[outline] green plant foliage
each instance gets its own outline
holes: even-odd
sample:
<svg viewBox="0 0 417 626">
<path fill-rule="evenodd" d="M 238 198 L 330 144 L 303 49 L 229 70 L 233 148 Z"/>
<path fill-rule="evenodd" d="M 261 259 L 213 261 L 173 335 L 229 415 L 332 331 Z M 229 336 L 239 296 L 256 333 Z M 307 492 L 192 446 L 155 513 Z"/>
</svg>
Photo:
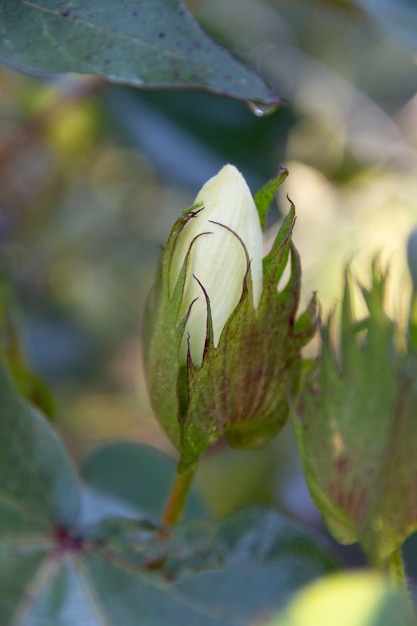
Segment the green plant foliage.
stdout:
<svg viewBox="0 0 417 626">
<path fill-rule="evenodd" d="M 409 343 L 407 353 L 398 346 L 398 329 L 385 313 L 384 302 L 387 277 L 374 262 L 372 269 L 372 283 L 370 289 L 361 288 L 369 314 L 364 320 L 356 320 L 352 309 L 351 280 L 347 274 L 342 305 L 340 328 L 340 350 L 336 358 L 331 341 L 332 318 L 322 327 L 322 345 L 320 370 L 305 399 L 305 413 L 303 419 L 294 419 L 304 469 L 311 492 L 332 533 L 342 543 L 361 542 L 371 562 L 380 567 L 390 562 L 402 543 L 417 527 L 417 498 L 414 486 L 417 479 L 417 438 L 415 418 L 417 403 L 415 348 Z"/>
<path fill-rule="evenodd" d="M 214 543 L 222 556 L 223 568 L 202 573 L 197 577 L 190 578 L 179 583 L 177 589 L 196 600 L 200 606 L 212 607 L 213 599 L 220 614 L 224 616 L 225 623 L 246 624 L 255 617 L 261 615 L 265 618 L 271 613 L 273 604 L 283 605 L 294 592 L 294 589 L 307 583 L 307 579 L 315 578 L 319 572 L 323 574 L 336 568 L 334 561 L 326 555 L 316 537 L 315 541 L 299 526 L 272 512 L 262 509 L 246 509 L 226 520 L 220 527 L 216 535 Z"/>
<path fill-rule="evenodd" d="M 260 221 L 262 230 L 266 229 L 265 228 L 266 217 L 278 189 L 286 179 L 288 175 L 288 171 L 284 168 L 281 168 L 280 174 L 269 181 L 259 189 L 254 198 Z"/>
<path fill-rule="evenodd" d="M 122 623 L 126 626 L 138 624 L 167 626 L 174 623 L 213 626 L 224 624 L 248 624 L 259 610 L 274 612 L 299 587 L 334 567 L 332 560 L 314 537 L 298 526 L 266 510 L 247 510 L 219 525 L 207 521 L 184 524 L 167 537 L 161 538 L 154 524 L 144 519 L 107 518 L 94 525 L 85 526 L 79 514 L 79 488 L 76 475 L 58 437 L 41 415 L 20 399 L 4 372 L 0 370 L 0 399 L 2 410 L 0 425 L 0 472 L 2 477 L 0 495 L 0 623 L 24 626 L 57 626 L 68 624 L 110 625 Z M 165 495 L 156 491 L 167 478 L 154 473 L 156 458 L 166 468 L 167 462 L 151 455 L 144 447 L 115 446 L 98 452 L 86 463 L 85 473 L 96 486 L 101 486 L 108 478 L 111 492 L 123 497 L 140 511 L 154 507 L 155 513 L 161 504 L 141 504 L 141 497 L 148 498 L 147 488 L 134 492 L 132 485 L 145 481 L 161 498 Z M 141 452 L 145 457 L 142 462 L 137 458 Z M 119 480 L 121 484 L 119 489 L 113 484 Z"/>
<path fill-rule="evenodd" d="M 0 431 L 0 477 L 0 529 L 3 539 L 10 537 L 13 545 L 13 536 L 23 549 L 25 535 L 29 532 L 29 542 L 35 533 L 51 533 L 56 524 L 74 524 L 78 507 L 78 490 L 75 472 L 60 441 L 37 411 L 16 395 L 6 374 L 0 368 L 0 404 L 1 408 Z"/>
<path fill-rule="evenodd" d="M 126 587 L 132 586 L 132 581 L 128 584 L 128 572 L 137 574 L 136 592 L 139 597 L 146 592 L 142 587 L 145 582 L 150 599 L 143 598 L 134 602 L 141 615 L 149 611 L 149 620 L 158 618 L 165 624 L 160 614 L 169 610 L 168 623 L 187 623 L 198 624 L 247 624 L 261 611 L 265 616 L 272 614 L 275 606 L 283 606 L 294 591 L 313 578 L 334 569 L 335 565 L 322 546 L 300 527 L 265 509 L 248 509 L 236 514 L 222 524 L 194 523 L 177 528 L 163 545 L 148 540 L 148 546 L 140 545 L 140 537 L 146 535 L 136 523 L 124 520 L 108 520 L 92 531 L 100 541 L 103 535 L 112 537 L 112 543 L 106 549 L 106 567 L 109 573 L 113 563 L 113 576 L 124 578 Z M 147 557 L 148 571 L 144 571 Z M 109 598 L 109 604 L 117 602 Z M 109 586 L 107 596 L 112 594 Z"/>
<path fill-rule="evenodd" d="M 157 522 L 160 518 L 175 477 L 176 469 L 173 461 L 168 456 L 149 446 L 126 442 L 119 442 L 100 448 L 92 453 L 86 460 L 82 469 L 82 475 L 88 486 L 95 488 L 104 494 L 108 494 L 131 507 L 148 518 Z M 204 517 L 207 513 L 201 500 L 195 491 L 191 491 L 185 510 L 184 520 L 199 517 Z"/>
<path fill-rule="evenodd" d="M 308 586 L 295 596 L 286 609 L 270 622 L 266 626 L 334 626 L 335 622 L 339 626 L 394 626 L 412 626 L 416 623 L 409 606 L 404 597 L 395 593 L 384 577 L 378 574 L 369 572 L 345 573 L 332 575 Z"/>
<path fill-rule="evenodd" d="M 60 441 L 39 413 L 18 397 L 4 371 L 0 368 L 0 403 L 1 407 L 0 432 L 0 587 L 2 591 L 0 599 L 0 624 L 11 624 L 11 618 L 24 613 L 24 595 L 38 577 L 38 582 L 32 593 L 41 594 L 49 573 L 55 572 L 54 563 L 46 561 L 48 554 L 52 555 L 55 549 L 54 538 L 56 530 L 61 526 L 75 524 L 78 508 L 78 490 L 76 474 Z"/>
<path fill-rule="evenodd" d="M 29 3 L 22 0 L 5 0 L 0 7 L 0 53 L 5 61 L 20 69 L 44 73 L 76 72 L 101 75 L 113 82 L 144 88 L 195 88 L 211 91 L 235 98 L 267 104 L 280 104 L 280 98 L 253 72 L 237 61 L 227 52 L 214 43 L 201 29 L 180 0 L 125 0 L 116 4 L 110 0 L 76 1 L 66 4 L 58 0 L 38 0 Z"/>
</svg>

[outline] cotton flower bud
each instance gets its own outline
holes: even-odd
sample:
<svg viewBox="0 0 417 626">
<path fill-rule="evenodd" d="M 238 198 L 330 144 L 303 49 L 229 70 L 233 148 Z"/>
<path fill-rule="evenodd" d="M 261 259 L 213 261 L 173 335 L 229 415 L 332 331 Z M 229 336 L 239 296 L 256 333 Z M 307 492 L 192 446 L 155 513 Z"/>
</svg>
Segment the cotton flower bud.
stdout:
<svg viewBox="0 0 417 626">
<path fill-rule="evenodd" d="M 290 397 L 297 394 L 302 363 L 300 351 L 313 335 L 316 327 L 314 298 L 306 312 L 296 321 L 301 275 L 299 257 L 291 241 L 294 218 L 294 206 L 284 221 L 270 253 L 262 260 L 262 232 L 266 212 L 277 189 L 288 173 L 283 172 L 259 191 L 254 200 L 244 179 L 234 166 L 228 165 L 206 183 L 197 195 L 194 205 L 181 216 L 174 225 L 161 256 L 157 280 L 149 301 L 145 330 L 146 366 L 150 396 L 155 413 L 180 454 L 180 466 L 184 469 L 192 465 L 208 447 L 224 436 L 233 447 L 254 447 L 265 443 L 280 430 L 288 417 Z M 290 257 L 291 273 L 287 286 L 278 292 L 278 284 Z"/>
<path fill-rule="evenodd" d="M 248 267 L 247 256 L 250 260 L 249 270 L 252 282 L 254 308 L 258 306 L 262 290 L 262 257 L 263 235 L 257 210 L 251 193 L 244 178 L 234 166 L 228 164 L 202 187 L 195 200 L 195 206 L 201 205 L 201 209 L 194 212 L 193 218 L 187 221 L 177 240 L 170 269 L 170 292 L 172 293 L 187 255 L 189 254 L 188 264 L 179 316 L 179 320 L 189 312 L 180 352 L 180 361 L 185 365 L 188 345 L 193 363 L 201 367 L 207 332 L 207 297 L 210 302 L 214 347 L 218 345 L 221 333 L 228 319 L 238 304 L 242 294 L 244 280 Z"/>
</svg>

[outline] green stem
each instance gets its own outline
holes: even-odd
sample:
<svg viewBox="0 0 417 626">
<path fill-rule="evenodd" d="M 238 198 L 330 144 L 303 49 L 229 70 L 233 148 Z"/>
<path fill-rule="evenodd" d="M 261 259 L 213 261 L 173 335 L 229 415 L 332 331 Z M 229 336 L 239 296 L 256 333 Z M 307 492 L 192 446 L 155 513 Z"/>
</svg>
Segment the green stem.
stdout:
<svg viewBox="0 0 417 626">
<path fill-rule="evenodd" d="M 177 472 L 175 480 L 173 485 L 161 520 L 160 529 L 160 534 L 164 535 L 170 527 L 179 522 L 182 516 L 190 489 L 195 473 L 197 467 L 196 463 L 192 468 L 185 472 Z"/>
<path fill-rule="evenodd" d="M 406 596 L 408 595 L 408 590 L 406 577 L 405 573 L 404 564 L 402 557 L 401 548 L 399 548 L 392 553 L 388 566 L 388 569 L 391 582 L 394 588 Z"/>
</svg>

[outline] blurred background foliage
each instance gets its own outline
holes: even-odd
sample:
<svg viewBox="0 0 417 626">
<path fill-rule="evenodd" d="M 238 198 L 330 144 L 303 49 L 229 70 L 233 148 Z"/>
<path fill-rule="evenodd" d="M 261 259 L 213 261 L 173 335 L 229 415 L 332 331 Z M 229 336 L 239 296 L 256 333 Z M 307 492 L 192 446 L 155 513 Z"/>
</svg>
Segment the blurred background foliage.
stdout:
<svg viewBox="0 0 417 626">
<path fill-rule="evenodd" d="M 174 454 L 149 407 L 141 358 L 141 322 L 147 293 L 152 283 L 159 250 L 179 213 L 191 204 L 200 185 L 229 161 L 242 170 L 254 192 L 283 165 L 291 172 L 269 220 L 271 241 L 281 214 L 288 210 L 287 193 L 295 203 L 298 215 L 295 239 L 303 261 L 305 298 L 317 289 L 325 315 L 340 298 L 344 264 L 352 259 L 357 276 L 367 283 L 370 259 L 378 252 L 391 264 L 390 312 L 403 319 L 410 286 L 405 259 L 406 240 L 417 220 L 417 34 L 415 9 L 406 0 L 375 3 L 370 0 L 188 0 L 189 7 L 206 31 L 240 58 L 249 62 L 289 103 L 269 116 L 257 116 L 245 104 L 202 92 L 146 91 L 107 86 L 96 96 L 73 101 L 58 96 L 77 79 L 71 76 L 47 82 L 0 67 L 0 259 L 3 285 L 0 306 L 3 346 L 19 335 L 18 363 L 53 388 L 55 422 L 78 462 L 100 444 L 121 439 L 144 442 Z M 219 447 L 208 454 L 199 472 L 199 482 L 214 514 L 222 516 L 249 502 L 272 504 L 309 523 L 319 525 L 321 519 L 310 501 L 299 466 L 291 427 L 263 451 L 251 453 L 233 452 Z M 49 397 L 40 403 L 51 407 Z"/>
</svg>

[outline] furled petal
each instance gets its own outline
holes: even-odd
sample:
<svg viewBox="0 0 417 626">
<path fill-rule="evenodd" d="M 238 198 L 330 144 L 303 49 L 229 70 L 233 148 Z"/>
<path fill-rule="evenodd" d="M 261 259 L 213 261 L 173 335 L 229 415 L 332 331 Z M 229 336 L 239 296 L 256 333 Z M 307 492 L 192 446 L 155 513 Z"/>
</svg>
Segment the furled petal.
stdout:
<svg viewBox="0 0 417 626">
<path fill-rule="evenodd" d="M 253 287 L 254 307 L 258 306 L 262 291 L 262 232 L 256 207 L 246 181 L 237 169 L 231 165 L 225 165 L 218 174 L 205 183 L 195 199 L 195 203 L 203 203 L 203 209 L 190 219 L 179 236 L 171 267 L 171 291 L 174 287 L 183 263 L 192 242 L 199 235 L 192 247 L 179 317 L 182 318 L 194 300 L 186 327 L 180 354 L 180 360 L 185 363 L 188 339 L 193 363 L 201 366 L 206 335 L 207 306 L 200 282 L 209 297 L 213 321 L 214 344 L 217 346 L 224 326 L 240 299 L 243 287 L 243 281 L 247 267 L 246 255 L 242 243 L 246 248 L 250 263 L 250 269 Z"/>
</svg>

